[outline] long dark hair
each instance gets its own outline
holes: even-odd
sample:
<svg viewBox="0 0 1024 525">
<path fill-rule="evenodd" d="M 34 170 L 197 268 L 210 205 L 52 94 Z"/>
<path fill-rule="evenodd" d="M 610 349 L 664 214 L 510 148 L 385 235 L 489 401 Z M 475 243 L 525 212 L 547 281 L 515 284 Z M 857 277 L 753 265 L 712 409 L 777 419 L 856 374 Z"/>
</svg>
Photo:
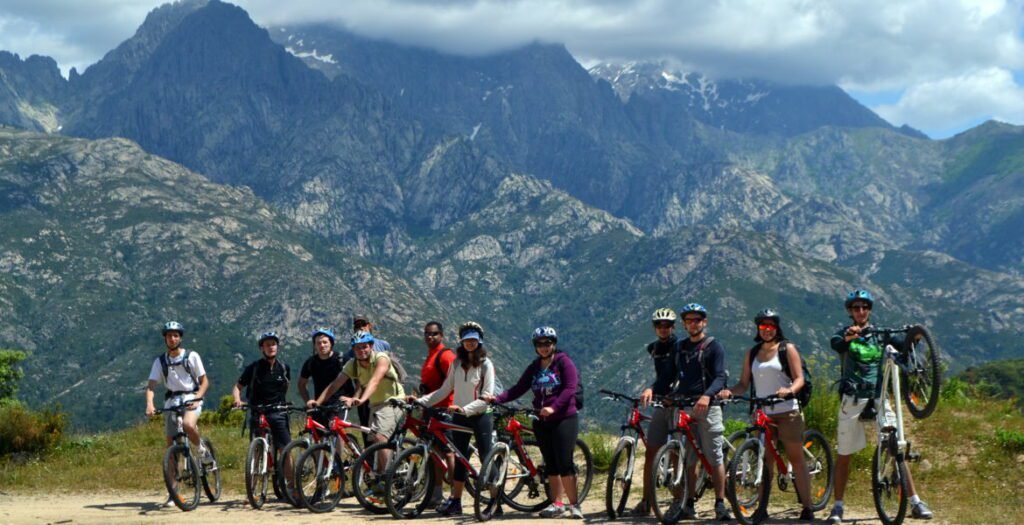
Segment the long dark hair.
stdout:
<svg viewBox="0 0 1024 525">
<path fill-rule="evenodd" d="M 464 370 L 468 370 L 471 368 L 481 366 L 484 358 L 487 357 L 487 352 L 483 342 L 480 341 L 477 349 L 470 356 L 470 353 L 461 343 L 456 350 L 457 356 L 460 361 L 461 365 Z"/>
</svg>

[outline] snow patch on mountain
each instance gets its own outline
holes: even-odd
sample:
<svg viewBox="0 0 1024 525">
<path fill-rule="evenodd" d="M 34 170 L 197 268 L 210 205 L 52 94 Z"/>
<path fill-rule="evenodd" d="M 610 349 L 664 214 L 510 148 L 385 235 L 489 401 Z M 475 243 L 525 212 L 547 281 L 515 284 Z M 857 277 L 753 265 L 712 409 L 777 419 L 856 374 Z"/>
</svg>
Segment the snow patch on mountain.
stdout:
<svg viewBox="0 0 1024 525">
<path fill-rule="evenodd" d="M 318 54 L 316 49 L 309 51 L 302 51 L 289 46 L 285 46 L 286 51 L 299 58 L 309 58 L 330 64 L 337 64 L 337 62 L 330 53 L 323 55 Z M 301 46 L 302 39 L 296 44 Z"/>
</svg>

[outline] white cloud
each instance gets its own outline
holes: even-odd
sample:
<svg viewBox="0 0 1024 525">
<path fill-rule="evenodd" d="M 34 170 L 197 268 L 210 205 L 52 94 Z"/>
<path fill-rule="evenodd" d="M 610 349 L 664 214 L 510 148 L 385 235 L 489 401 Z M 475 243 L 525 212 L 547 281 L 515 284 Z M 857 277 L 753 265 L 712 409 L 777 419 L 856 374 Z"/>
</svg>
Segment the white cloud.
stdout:
<svg viewBox="0 0 1024 525">
<path fill-rule="evenodd" d="M 906 123 L 925 130 L 939 130 L 961 128 L 975 123 L 980 119 L 992 119 L 1014 123 L 1024 123 L 1024 87 L 1016 83 L 1010 71 L 999 68 L 988 68 L 965 74 L 916 84 L 905 91 L 901 98 L 894 104 L 880 105 L 872 109 L 892 123 L 899 125 Z"/>
</svg>

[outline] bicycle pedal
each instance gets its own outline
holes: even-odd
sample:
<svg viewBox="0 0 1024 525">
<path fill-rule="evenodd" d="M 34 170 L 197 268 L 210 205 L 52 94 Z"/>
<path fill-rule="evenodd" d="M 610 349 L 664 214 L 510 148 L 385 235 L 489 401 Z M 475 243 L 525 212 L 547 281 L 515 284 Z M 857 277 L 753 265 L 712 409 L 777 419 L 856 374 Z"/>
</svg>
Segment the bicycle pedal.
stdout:
<svg viewBox="0 0 1024 525">
<path fill-rule="evenodd" d="M 906 457 L 907 461 L 916 462 L 920 461 L 921 457 L 921 454 L 916 452 L 909 452 Z"/>
</svg>

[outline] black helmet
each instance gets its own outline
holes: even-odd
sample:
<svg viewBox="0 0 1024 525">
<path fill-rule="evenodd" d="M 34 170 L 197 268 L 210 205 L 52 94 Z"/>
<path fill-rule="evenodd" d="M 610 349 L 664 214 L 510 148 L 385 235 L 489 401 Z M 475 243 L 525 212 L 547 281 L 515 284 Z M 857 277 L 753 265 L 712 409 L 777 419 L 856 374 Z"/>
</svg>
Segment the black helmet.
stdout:
<svg viewBox="0 0 1024 525">
<path fill-rule="evenodd" d="M 780 318 L 778 312 L 770 308 L 765 308 L 756 315 L 754 319 L 755 324 L 760 324 L 764 320 L 769 319 L 774 320 L 776 324 L 779 324 Z"/>
<path fill-rule="evenodd" d="M 781 318 L 778 312 L 770 308 L 766 308 L 762 310 L 755 316 L 754 321 L 755 325 L 760 325 L 763 321 L 768 320 L 774 321 L 777 327 L 776 330 L 776 340 L 784 340 L 785 338 L 781 324 Z M 755 333 L 754 342 L 764 342 L 763 338 L 761 338 L 759 328 L 755 328 Z"/>
</svg>

